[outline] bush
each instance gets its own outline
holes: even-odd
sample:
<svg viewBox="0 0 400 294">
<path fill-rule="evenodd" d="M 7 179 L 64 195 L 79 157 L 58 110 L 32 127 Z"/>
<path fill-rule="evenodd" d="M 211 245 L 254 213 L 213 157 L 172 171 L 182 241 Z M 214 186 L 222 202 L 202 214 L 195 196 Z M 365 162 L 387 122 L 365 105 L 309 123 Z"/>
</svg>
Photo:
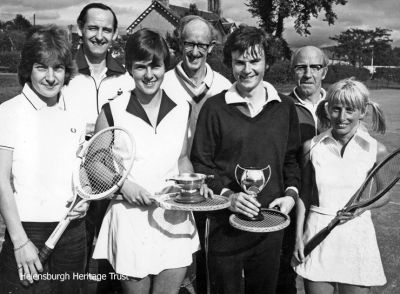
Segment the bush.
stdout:
<svg viewBox="0 0 400 294">
<path fill-rule="evenodd" d="M 343 65 L 335 64 L 337 65 L 332 65 L 328 66 L 328 71 L 326 76 L 324 80 L 324 84 L 325 83 L 331 84 L 343 79 L 351 77 L 355 77 L 357 80 L 361 81 L 365 81 L 369 79 L 370 78 L 370 74 L 368 70 L 364 68 L 358 68 L 353 66 L 347 65 Z"/>
<path fill-rule="evenodd" d="M 6 70 L 9 72 L 11 72 L 16 73 L 17 71 L 18 65 L 20 61 L 20 52 L 18 51 L 13 51 L 11 52 L 0 52 L 0 66 L 9 68 Z"/>
<path fill-rule="evenodd" d="M 213 49 L 210 55 L 208 55 L 207 59 L 207 63 L 210 65 L 213 70 L 219 73 L 226 78 L 232 82 L 234 82 L 234 79 L 231 68 L 228 68 L 223 62 L 223 46 L 219 44 L 217 44 Z"/>
<path fill-rule="evenodd" d="M 280 60 L 276 62 L 275 62 L 266 73 L 264 79 L 265 77 L 265 80 L 272 84 L 284 84 L 291 83 L 293 78 L 293 76 L 290 65 L 290 61 L 286 60 Z"/>
</svg>

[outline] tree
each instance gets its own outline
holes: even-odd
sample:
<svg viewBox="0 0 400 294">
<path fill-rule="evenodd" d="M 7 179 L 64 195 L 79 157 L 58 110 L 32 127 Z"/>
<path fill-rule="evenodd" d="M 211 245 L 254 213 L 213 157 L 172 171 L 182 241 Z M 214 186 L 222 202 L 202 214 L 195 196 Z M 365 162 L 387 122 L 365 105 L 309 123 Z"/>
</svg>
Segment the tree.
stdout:
<svg viewBox="0 0 400 294">
<path fill-rule="evenodd" d="M 347 57 L 349 61 L 352 65 L 361 67 L 364 65 L 372 63 L 372 58 L 376 59 L 375 60 L 374 64 L 390 62 L 391 48 L 390 43 L 394 40 L 390 39 L 391 30 L 379 28 L 375 28 L 375 30 L 349 29 L 335 36 L 329 38 L 338 42 L 338 46 L 336 46 L 334 50 L 337 55 L 343 57 Z"/>
<path fill-rule="evenodd" d="M 17 14 L 15 18 L 13 20 L 13 24 L 14 24 L 12 29 L 17 30 L 25 31 L 29 30 L 32 26 L 32 25 L 25 17 L 20 14 Z"/>
<path fill-rule="evenodd" d="M 276 38 L 281 38 L 284 30 L 284 20 L 289 17 L 295 17 L 295 29 L 298 34 L 303 35 L 309 35 L 311 26 L 309 23 L 311 15 L 316 18 L 323 9 L 325 12 L 325 21 L 327 21 L 329 25 L 334 24 L 334 22 L 337 17 L 333 10 L 333 5 L 345 5 L 348 0 L 249 0 L 245 5 L 249 7 L 248 11 L 255 17 L 259 18 L 259 24 L 267 33 Z"/>
</svg>

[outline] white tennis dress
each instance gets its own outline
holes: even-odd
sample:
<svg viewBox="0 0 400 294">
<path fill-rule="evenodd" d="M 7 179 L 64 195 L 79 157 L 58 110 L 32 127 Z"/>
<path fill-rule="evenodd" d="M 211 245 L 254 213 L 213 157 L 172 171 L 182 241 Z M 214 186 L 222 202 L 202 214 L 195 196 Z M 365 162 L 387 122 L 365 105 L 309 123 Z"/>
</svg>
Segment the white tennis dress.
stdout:
<svg viewBox="0 0 400 294">
<path fill-rule="evenodd" d="M 133 206 L 123 201 L 111 201 L 103 221 L 93 256 L 96 259 L 108 259 L 116 273 L 138 278 L 142 278 L 148 275 L 155 275 L 166 269 L 184 267 L 192 264 L 192 253 L 199 249 L 199 243 L 197 231 L 192 213 L 180 211 L 170 211 L 152 206 Z M 153 128 L 148 121 L 143 108 L 139 104 L 136 98 L 128 93 L 109 103 L 115 126 L 122 126 L 131 132 L 136 142 L 136 152 L 132 170 L 128 178 L 143 187 L 151 193 L 160 192 L 167 184 L 166 180 L 179 173 L 178 168 L 178 160 L 181 152 L 187 125 L 189 110 L 189 105 L 186 101 L 174 100 L 163 94 L 157 126 Z"/>
<path fill-rule="evenodd" d="M 348 144 L 342 157 L 340 153 L 341 146 L 336 141 L 329 130 L 312 139 L 310 157 L 314 168 L 319 198 L 319 206 L 311 206 L 309 215 L 305 226 L 304 241 L 306 242 L 328 224 L 335 216 L 337 211 L 342 208 L 361 185 L 376 161 L 377 149 L 377 141 L 370 136 L 367 132 L 359 128 Z M 295 267 L 295 271 L 304 278 L 313 281 L 335 282 L 365 286 L 378 286 L 386 283 L 373 223 L 369 211 L 354 219 L 336 227 L 325 240 L 310 253 L 305 262 Z"/>
</svg>

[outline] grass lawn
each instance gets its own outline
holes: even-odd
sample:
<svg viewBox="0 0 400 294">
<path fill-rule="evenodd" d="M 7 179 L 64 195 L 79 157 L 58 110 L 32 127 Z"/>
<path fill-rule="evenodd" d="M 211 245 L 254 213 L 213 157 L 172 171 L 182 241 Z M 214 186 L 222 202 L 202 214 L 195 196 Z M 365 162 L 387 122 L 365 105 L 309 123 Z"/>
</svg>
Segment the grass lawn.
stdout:
<svg viewBox="0 0 400 294">
<path fill-rule="evenodd" d="M 391 294 L 400 293 L 400 277 L 399 273 L 400 267 L 400 225 L 400 188 L 400 184 L 397 184 L 394 190 L 392 201 L 386 206 L 373 212 L 373 219 L 376 226 L 376 230 L 384 267 L 388 282 L 385 286 L 372 289 L 374 294 Z M 390 151 L 400 147 L 400 90 L 385 89 L 383 90 L 371 90 L 371 98 L 380 104 L 385 114 L 388 127 L 385 135 L 374 135 L 379 140 L 386 145 Z M 0 74 L 0 103 L 18 94 L 21 88 L 18 83 L 16 75 L 8 75 Z M 279 86 L 278 89 L 287 94 L 294 87 L 290 85 L 288 86 Z M 3 238 L 4 226 L 0 219 L 0 244 Z"/>
</svg>

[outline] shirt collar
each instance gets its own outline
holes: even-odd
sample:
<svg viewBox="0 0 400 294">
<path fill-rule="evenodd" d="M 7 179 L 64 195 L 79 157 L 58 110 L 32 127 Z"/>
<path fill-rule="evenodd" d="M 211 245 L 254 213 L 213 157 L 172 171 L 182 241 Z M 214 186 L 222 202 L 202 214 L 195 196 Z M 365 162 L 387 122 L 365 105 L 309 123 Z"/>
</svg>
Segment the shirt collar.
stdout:
<svg viewBox="0 0 400 294">
<path fill-rule="evenodd" d="M 356 143 L 361 147 L 365 149 L 367 149 L 371 143 L 371 137 L 366 129 L 365 125 L 360 124 L 357 129 L 355 134 L 354 135 L 350 140 Z M 332 142 L 336 142 L 336 139 L 333 137 L 332 132 L 332 128 L 330 128 L 330 129 L 320 135 L 318 142 L 327 142 L 327 144 L 330 140 Z"/>
<path fill-rule="evenodd" d="M 227 104 L 244 103 L 248 103 L 247 99 L 242 97 L 238 92 L 236 86 L 237 82 L 235 82 L 228 90 L 225 95 L 225 100 Z M 267 98 L 264 104 L 265 105 L 270 102 L 275 101 L 281 102 L 281 99 L 276 89 L 269 83 L 265 81 L 263 81 L 263 85 L 266 90 L 267 94 Z"/>
<path fill-rule="evenodd" d="M 298 103 L 299 103 L 303 105 L 307 104 L 306 100 L 302 99 L 298 96 L 297 91 L 296 92 L 297 87 L 296 86 L 293 90 L 294 95 Z M 317 104 L 321 101 L 325 99 L 326 95 L 326 91 L 322 88 L 320 90 L 320 95 L 321 95 L 320 99 L 317 103 Z"/>
<path fill-rule="evenodd" d="M 127 105 L 126 111 L 131 114 L 142 119 L 144 121 L 151 126 L 152 126 L 150 121 L 143 107 L 138 100 L 134 92 L 135 91 L 131 91 L 131 95 L 129 101 Z M 175 106 L 177 105 L 172 99 L 168 97 L 168 96 L 163 89 L 160 105 L 159 111 L 157 119 L 157 127 L 163 118 L 167 116 L 168 113 L 172 111 Z"/>
<path fill-rule="evenodd" d="M 37 95 L 31 88 L 28 83 L 25 83 L 24 87 L 23 88 L 22 93 L 30 104 L 36 109 L 34 110 L 40 110 L 49 106 L 41 99 L 37 96 Z M 58 102 L 53 106 L 52 107 L 56 108 L 62 111 L 66 111 L 66 106 L 64 97 L 62 93 L 62 91 L 60 91 L 60 96 Z"/>
<path fill-rule="evenodd" d="M 194 88 L 195 88 L 199 87 L 195 85 L 188 76 L 183 69 L 182 64 L 183 63 L 182 61 L 177 64 L 176 69 L 178 73 L 178 74 L 183 80 Z M 206 75 L 202 83 L 203 83 L 209 88 L 211 87 L 214 77 L 214 73 L 210 66 L 206 63 L 205 62 L 206 70 Z"/>
<path fill-rule="evenodd" d="M 127 71 L 126 70 L 117 60 L 113 58 L 109 52 L 108 51 L 106 58 L 106 67 L 107 69 L 106 76 L 115 76 L 123 74 Z M 89 75 L 90 75 L 90 69 L 89 64 L 88 64 L 84 53 L 83 46 L 81 46 L 76 54 L 75 60 L 78 68 L 78 72 L 82 74 Z"/>
</svg>

